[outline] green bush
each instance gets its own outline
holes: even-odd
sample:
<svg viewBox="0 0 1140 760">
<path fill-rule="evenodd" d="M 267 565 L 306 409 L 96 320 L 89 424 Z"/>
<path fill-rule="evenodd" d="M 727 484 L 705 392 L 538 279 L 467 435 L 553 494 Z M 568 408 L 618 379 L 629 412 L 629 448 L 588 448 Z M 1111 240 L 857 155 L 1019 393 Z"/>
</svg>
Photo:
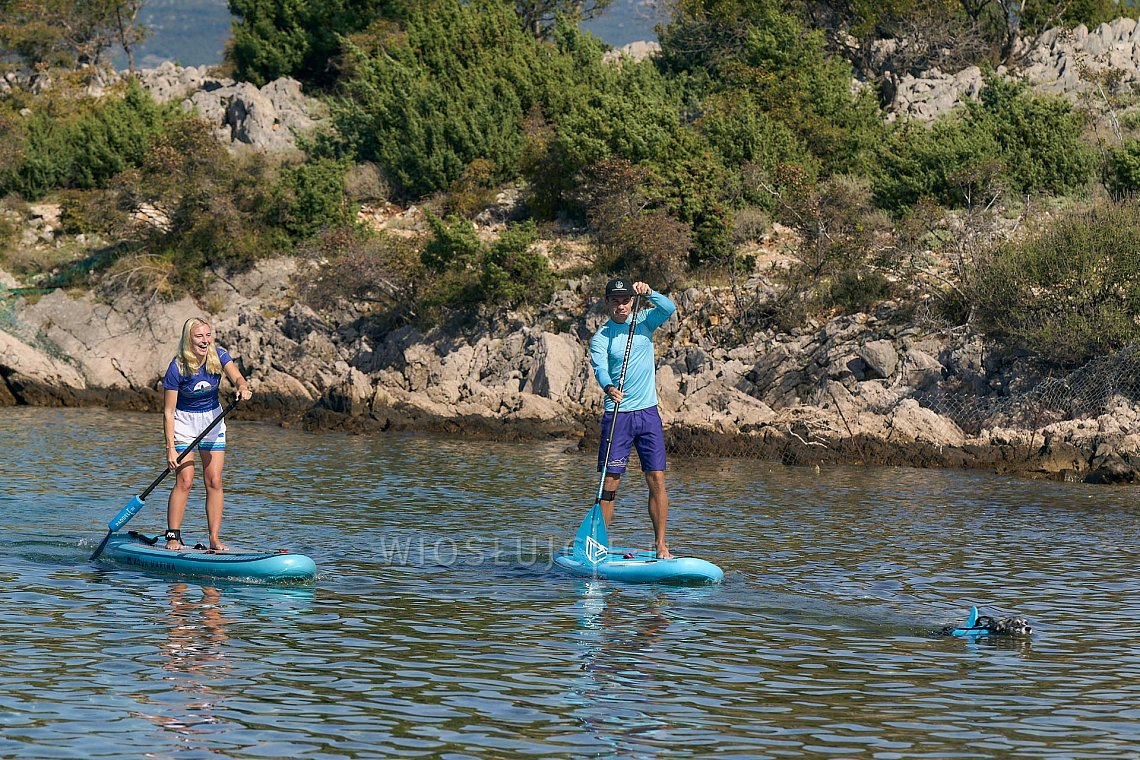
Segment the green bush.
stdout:
<svg viewBox="0 0 1140 760">
<path fill-rule="evenodd" d="M 483 248 L 472 223 L 459 217 L 450 217 L 444 220 L 429 213 L 425 216 L 433 235 L 422 250 L 421 261 L 428 270 L 437 274 L 442 274 L 449 271 L 467 271 L 474 267 Z"/>
<path fill-rule="evenodd" d="M 117 180 L 120 205 L 129 209 L 146 205 L 164 214 L 169 223 L 148 229 L 139 244 L 174 263 L 176 283 L 193 292 L 201 291 L 211 270 L 242 269 L 252 265 L 258 259 L 291 251 L 287 230 L 279 224 L 280 199 L 276 191 L 272 167 L 258 153 L 235 158 L 215 139 L 210 124 L 190 118 L 162 134 L 143 157 L 139 168 L 122 173 Z"/>
<path fill-rule="evenodd" d="M 969 122 L 977 129 L 988 133 L 998 145 L 1006 176 L 1014 190 L 1022 194 L 1035 193 L 1063 194 L 1084 185 L 1089 179 L 1093 164 L 1093 151 L 1081 138 L 1085 118 L 1069 102 L 1058 96 L 1039 96 L 1032 93 L 1027 84 L 989 75 L 977 101 L 970 101 L 967 105 Z"/>
<path fill-rule="evenodd" d="M 1064 215 L 1034 236 L 1023 241 L 1004 243 L 967 271 L 966 290 L 978 326 L 989 333 L 1053 361 L 1072 366 L 1140 340 L 1140 212 L 1140 206 L 1130 203 Z"/>
<path fill-rule="evenodd" d="M 110 96 L 98 100 L 67 98 L 43 98 L 34 105 L 32 115 L 16 128 L 15 135 L 19 145 L 0 166 L 0 194 L 17 193 L 29 200 L 36 200 L 56 189 L 107 187 L 113 177 L 128 168 L 136 167 L 159 135 L 185 118 L 176 104 L 159 105 L 132 79 L 122 98 Z"/>
<path fill-rule="evenodd" d="M 419 197 L 447 188 L 477 159 L 489 159 L 497 169 L 496 181 L 517 176 L 524 143 L 521 124 L 536 95 L 535 79 L 540 71 L 539 44 L 520 29 L 512 8 L 500 3 L 462 3 L 457 0 L 432 0 L 411 6 L 401 29 L 379 26 L 348 49 L 351 74 L 343 84 L 344 95 L 332 104 L 333 121 L 357 160 L 375 160 L 404 196 Z"/>
<path fill-rule="evenodd" d="M 879 169 L 875 177 L 876 202 L 884 208 L 899 210 L 912 207 L 924 199 L 955 207 L 985 204 L 1000 187 L 1003 168 L 1000 158 L 1000 147 L 988 131 L 972 129 L 968 123 L 956 117 L 939 119 L 931 128 L 908 122 L 897 127 L 884 144 Z"/>
<path fill-rule="evenodd" d="M 391 3 L 360 0 L 229 0 L 228 7 L 235 18 L 232 40 L 226 56 L 233 62 L 237 77 L 260 86 L 279 77 L 292 76 L 307 84 L 328 85 L 335 81 L 336 59 L 342 54 L 341 37 L 360 31 L 384 12 Z"/>
<path fill-rule="evenodd" d="M 660 67 L 686 84 L 692 97 L 703 100 L 722 92 L 742 107 L 740 118 L 746 120 L 755 112 L 783 125 L 785 132 L 779 137 L 780 149 L 787 150 L 788 134 L 794 135 L 821 163 L 826 173 L 861 173 L 868 168 L 883 132 L 882 119 L 871 92 L 851 93 L 852 68 L 840 57 L 828 55 L 824 32 L 808 27 L 779 0 L 681 0 L 672 21 L 661 31 Z"/>
<path fill-rule="evenodd" d="M 1103 181 L 1106 188 L 1115 200 L 1135 197 L 1140 188 L 1140 140 L 1130 139 L 1125 142 L 1123 146 L 1109 151 L 1106 160 Z"/>
<path fill-rule="evenodd" d="M 283 168 L 280 173 L 276 189 L 278 223 L 292 236 L 297 239 L 307 238 L 323 229 L 345 226 L 353 222 L 355 207 L 349 203 L 345 190 L 345 175 L 348 169 L 347 162 L 324 158 L 320 158 L 302 164 Z"/>
<path fill-rule="evenodd" d="M 423 288 L 420 301 L 422 315 L 430 321 L 436 321 L 449 309 L 481 304 L 512 307 L 546 300 L 553 290 L 555 280 L 545 256 L 533 248 L 538 236 L 537 226 L 531 221 L 509 227 L 491 244 L 480 241 L 470 221 L 454 216 L 442 220 L 429 213 L 427 217 L 433 234 L 421 252 L 421 263 L 433 275 L 430 287 Z"/>
<path fill-rule="evenodd" d="M 515 307 L 525 303 L 536 304 L 545 302 L 553 292 L 555 280 L 545 255 L 535 249 L 534 245 L 538 238 L 537 226 L 532 220 L 506 229 L 484 254 L 481 267 L 480 282 L 483 300 L 490 303 Z"/>
<path fill-rule="evenodd" d="M 969 101 L 964 113 L 943 116 L 929 129 L 909 122 L 897 126 L 882 146 L 876 180 L 876 197 L 883 207 L 897 210 L 910 207 L 925 197 L 953 206 L 983 205 L 1004 186 L 1020 194 L 1064 194 L 1087 183 L 1093 166 L 1093 151 L 1081 140 L 1083 118 L 1066 102 L 1058 97 L 1033 95 L 1026 85 L 989 75 L 977 101 Z"/>
</svg>

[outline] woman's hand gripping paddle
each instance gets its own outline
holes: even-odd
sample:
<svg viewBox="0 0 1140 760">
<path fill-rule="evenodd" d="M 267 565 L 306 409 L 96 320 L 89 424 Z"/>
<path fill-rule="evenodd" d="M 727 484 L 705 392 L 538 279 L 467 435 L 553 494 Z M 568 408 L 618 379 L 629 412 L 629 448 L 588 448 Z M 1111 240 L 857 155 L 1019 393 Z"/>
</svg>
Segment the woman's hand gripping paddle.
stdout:
<svg viewBox="0 0 1140 760">
<path fill-rule="evenodd" d="M 147 497 L 166 477 L 172 471 L 168 465 L 161 474 L 141 493 L 133 498 L 108 524 L 108 532 L 89 559 L 93 561 L 101 554 L 113 534 L 126 525 L 142 508 Z M 180 463 L 183 458 L 190 452 L 194 450 L 201 441 L 239 402 L 241 398 L 240 393 L 198 436 L 176 459 L 176 463 Z"/>
<path fill-rule="evenodd" d="M 593 506 L 584 519 L 575 536 L 572 550 L 575 558 L 594 566 L 608 558 L 608 535 L 601 507 L 601 503 L 605 479 L 621 400 L 615 402 L 611 426 L 607 439 L 603 461 L 602 471 L 599 481 Z M 641 295 L 637 293 L 634 297 L 634 305 L 629 319 L 630 325 L 618 383 L 618 390 L 623 391 L 635 330 Z"/>
</svg>

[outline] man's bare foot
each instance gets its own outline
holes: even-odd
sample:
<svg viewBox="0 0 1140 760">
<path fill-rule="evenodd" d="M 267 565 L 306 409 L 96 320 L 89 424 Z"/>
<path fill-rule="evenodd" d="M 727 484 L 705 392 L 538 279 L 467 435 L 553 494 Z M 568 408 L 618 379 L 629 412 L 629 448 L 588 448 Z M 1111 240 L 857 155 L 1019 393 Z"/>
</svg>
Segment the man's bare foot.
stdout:
<svg viewBox="0 0 1140 760">
<path fill-rule="evenodd" d="M 168 540 L 165 547 L 168 550 L 180 550 L 184 548 L 184 545 L 180 541 L 176 540 Z"/>
<path fill-rule="evenodd" d="M 656 552 L 656 557 L 663 560 L 672 559 L 674 558 L 666 545 L 662 544 L 657 546 L 655 550 Z"/>
<path fill-rule="evenodd" d="M 229 547 L 223 543 L 219 541 L 211 540 L 211 550 L 217 552 L 224 552 L 229 551 Z"/>
</svg>

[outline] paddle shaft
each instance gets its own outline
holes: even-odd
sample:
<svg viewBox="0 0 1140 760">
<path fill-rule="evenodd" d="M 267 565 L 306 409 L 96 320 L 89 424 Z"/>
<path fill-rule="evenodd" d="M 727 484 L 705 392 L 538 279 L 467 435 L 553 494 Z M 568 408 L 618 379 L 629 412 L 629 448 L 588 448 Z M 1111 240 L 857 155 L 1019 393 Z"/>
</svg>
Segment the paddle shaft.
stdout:
<svg viewBox="0 0 1140 760">
<path fill-rule="evenodd" d="M 641 294 L 636 294 L 634 298 L 634 305 L 629 319 L 630 323 L 628 336 L 619 377 L 618 388 L 619 392 L 624 390 L 624 386 L 628 362 L 631 354 L 631 349 L 636 327 L 636 318 L 639 310 Z M 617 416 L 621 401 L 619 400 L 615 402 L 612 421 L 606 444 L 601 475 L 596 493 L 595 506 L 600 505 L 610 455 L 617 421 Z"/>
<path fill-rule="evenodd" d="M 163 471 L 150 485 L 123 508 L 110 522 L 108 532 L 89 559 L 93 561 L 100 555 L 113 534 L 124 526 L 143 506 L 146 498 L 166 477 L 171 471 L 169 464 Z M 186 449 L 177 456 L 175 463 L 180 463 L 231 410 L 235 408 L 241 399 L 240 393 L 189 445 Z"/>
</svg>

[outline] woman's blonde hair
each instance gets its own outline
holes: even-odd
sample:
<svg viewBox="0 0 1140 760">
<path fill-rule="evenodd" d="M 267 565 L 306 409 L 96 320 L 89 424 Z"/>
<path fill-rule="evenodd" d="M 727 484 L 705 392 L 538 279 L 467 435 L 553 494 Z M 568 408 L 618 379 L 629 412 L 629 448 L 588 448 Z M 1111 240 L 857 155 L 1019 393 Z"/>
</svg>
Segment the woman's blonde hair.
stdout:
<svg viewBox="0 0 1140 760">
<path fill-rule="evenodd" d="M 180 373 L 187 376 L 191 375 L 202 366 L 193 347 L 192 332 L 198 327 L 203 325 L 210 327 L 209 323 L 205 320 L 197 317 L 192 317 L 185 322 L 183 327 L 178 356 L 176 358 Z M 211 332 L 210 345 L 207 350 L 205 360 L 206 372 L 211 375 L 221 375 L 222 368 Z"/>
</svg>

